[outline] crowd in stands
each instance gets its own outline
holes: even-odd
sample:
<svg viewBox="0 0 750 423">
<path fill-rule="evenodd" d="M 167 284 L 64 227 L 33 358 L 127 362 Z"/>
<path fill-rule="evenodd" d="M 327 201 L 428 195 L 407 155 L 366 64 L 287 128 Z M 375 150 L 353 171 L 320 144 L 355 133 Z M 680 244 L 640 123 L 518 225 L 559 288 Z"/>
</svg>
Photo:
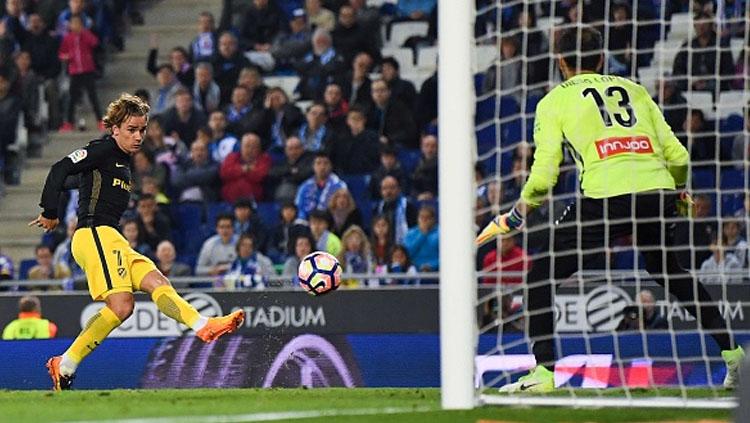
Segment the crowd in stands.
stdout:
<svg viewBox="0 0 750 423">
<path fill-rule="evenodd" d="M 279 283 L 272 277 L 283 273 L 285 284 L 293 284 L 299 260 L 314 249 L 336 254 L 347 273 L 405 273 L 414 277 L 344 281 L 347 286 L 433 283 L 418 273 L 439 270 L 437 138 L 437 70 L 425 79 L 400 72 L 415 67 L 389 54 L 394 48 L 433 49 L 437 32 L 436 0 L 401 0 L 376 7 L 363 0 L 225 0 L 218 22 L 210 12 L 197 13 L 196 33 L 170 49 L 167 62 L 159 63 L 159 39 L 152 37 L 146 69 L 155 76 L 154 86 L 135 91 L 152 106 L 152 116 L 142 150 L 133 159 L 134 202 L 123 223 L 123 233 L 133 248 L 153 258 L 164 274 L 205 276 L 217 286 L 259 288 Z M 533 159 L 531 131 L 536 101 L 560 80 L 551 52 L 556 28 L 537 26 L 542 18 L 559 26 L 587 22 L 607 33 L 606 72 L 638 79 L 640 69 L 655 66 L 654 44 L 675 29 L 668 27 L 672 14 L 695 12 L 694 39 L 686 39 L 666 74 L 660 74 L 652 88 L 671 126 L 690 151 L 698 179 L 711 174 L 714 185 L 696 185 L 707 193 L 697 197 L 704 210 L 681 232 L 697 250 L 685 252 L 687 267 L 713 269 L 748 268 L 748 248 L 743 235 L 749 208 L 744 191 L 717 197 L 715 187 L 747 189 L 748 138 L 742 123 L 728 140 L 723 130 L 728 118 L 709 121 L 706 113 L 685 99 L 696 90 L 709 92 L 713 103 L 745 77 L 745 47 L 736 61 L 725 47 L 733 39 L 745 37 L 747 25 L 734 19 L 743 16 L 745 2 L 724 0 L 721 31 L 714 29 L 715 1 L 655 1 L 613 1 L 611 9 L 594 0 L 565 0 L 531 5 L 495 6 L 495 0 L 476 0 L 478 13 L 475 33 L 478 43 L 495 46 L 497 60 L 486 71 L 476 74 L 478 161 L 477 166 L 477 228 L 517 199 Z M 523 272 L 533 265 L 532 255 L 547 236 L 530 232 L 525 243 L 511 237 L 482 247 L 477 254 L 478 269 Z M 425 22 L 428 32 L 406 38 L 401 45 L 386 47 L 391 32 L 401 22 Z M 633 242 L 621 240 L 606 257 L 618 268 L 633 269 L 635 258 L 624 253 Z M 529 223 L 530 227 L 560 214 L 557 200 L 540 209 Z M 576 188 L 574 170 L 561 173 L 555 194 L 572 193 Z M 295 75 L 299 81 L 292 92 L 265 82 Z M 484 278 L 481 282 L 517 284 L 522 278 L 510 275 Z M 64 248 L 69 236 L 47 237 L 47 244 Z M 740 181 L 724 184 L 726 168 Z M 736 227 L 724 217 L 736 216 Z"/>
</svg>

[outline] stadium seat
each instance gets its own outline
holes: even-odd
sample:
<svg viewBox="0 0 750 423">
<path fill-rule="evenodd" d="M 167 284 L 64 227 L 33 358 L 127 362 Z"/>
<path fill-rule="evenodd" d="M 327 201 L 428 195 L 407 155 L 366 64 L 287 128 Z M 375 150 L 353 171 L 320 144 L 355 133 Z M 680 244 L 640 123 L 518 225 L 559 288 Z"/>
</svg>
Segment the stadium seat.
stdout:
<svg viewBox="0 0 750 423">
<path fill-rule="evenodd" d="M 18 278 L 21 280 L 27 280 L 28 276 L 29 270 L 37 264 L 36 259 L 22 259 L 19 264 L 18 269 Z"/>
<path fill-rule="evenodd" d="M 173 240 L 178 253 L 183 254 L 198 254 L 204 238 L 202 229 L 203 205 L 186 203 L 174 205 L 170 208 L 172 220 L 174 223 Z"/>
<path fill-rule="evenodd" d="M 518 117 L 506 122 L 501 124 L 501 135 L 500 142 L 501 146 L 505 147 L 509 147 L 514 145 L 523 140 L 522 125 L 522 119 Z"/>
<path fill-rule="evenodd" d="M 484 72 L 493 64 L 494 64 L 497 57 L 497 48 L 494 46 L 481 45 L 477 46 L 476 45 L 475 54 L 476 65 L 475 69 L 479 72 Z"/>
<path fill-rule="evenodd" d="M 516 115 L 520 113 L 520 108 L 518 103 L 515 98 L 509 95 L 505 95 L 500 98 L 499 111 L 499 117 L 502 118 L 511 116 Z"/>
<path fill-rule="evenodd" d="M 646 88 L 651 96 L 655 96 L 657 91 L 656 84 L 663 74 L 667 69 L 661 69 L 657 67 L 642 67 L 638 69 L 639 83 Z"/>
<path fill-rule="evenodd" d="M 294 95 L 294 91 L 299 83 L 299 76 L 265 76 L 264 79 L 264 83 L 269 87 L 279 87 L 283 89 L 291 99 Z"/>
<path fill-rule="evenodd" d="M 724 190 L 727 189 L 740 189 L 745 187 L 746 183 L 745 178 L 746 180 L 745 172 L 742 170 L 734 168 L 724 168 L 721 172 L 720 188 Z"/>
<path fill-rule="evenodd" d="M 438 47 L 434 46 L 428 47 L 423 47 L 418 50 L 417 59 L 417 68 L 421 71 L 427 71 L 431 72 L 435 69 L 437 65 L 438 53 Z"/>
<path fill-rule="evenodd" d="M 407 174 L 411 175 L 416 167 L 419 161 L 421 153 L 419 149 L 400 149 L 398 153 L 397 157 L 403 169 Z"/>
<path fill-rule="evenodd" d="M 266 226 L 267 228 L 271 228 L 275 227 L 278 223 L 280 219 L 279 212 L 280 214 L 281 207 L 278 203 L 274 202 L 262 202 L 258 204 L 257 213 L 261 220 Z"/>
<path fill-rule="evenodd" d="M 231 204 L 224 202 L 217 202 L 209 205 L 206 211 L 206 219 L 205 223 L 208 227 L 213 228 L 215 227 L 216 218 L 221 214 L 227 213 L 232 214 L 233 212 L 233 207 Z"/>
<path fill-rule="evenodd" d="M 712 119 L 715 114 L 713 108 L 713 98 L 711 92 L 697 91 L 689 91 L 683 93 L 687 101 L 688 106 L 692 109 L 698 109 L 702 111 L 706 119 Z"/>
<path fill-rule="evenodd" d="M 670 30 L 668 36 L 669 40 L 682 42 L 689 38 L 693 31 L 693 25 L 691 13 L 686 12 L 684 13 L 675 13 L 671 15 Z"/>
<path fill-rule="evenodd" d="M 742 90 L 737 90 L 735 91 L 728 91 L 720 93 L 716 106 L 717 112 L 717 118 L 722 119 L 728 118 L 731 115 L 743 115 L 743 109 L 747 104 L 750 99 L 750 95 Z"/>
<path fill-rule="evenodd" d="M 475 74 L 474 75 L 474 83 L 475 93 L 477 96 L 480 95 L 482 87 L 484 80 L 484 73 L 477 73 Z"/>
<path fill-rule="evenodd" d="M 540 16 L 536 21 L 536 27 L 540 29 L 546 33 L 549 29 L 556 25 L 561 23 L 565 19 L 561 16 Z"/>
<path fill-rule="evenodd" d="M 730 50 L 732 54 L 733 60 L 735 63 L 739 59 L 742 49 L 745 44 L 744 38 L 731 38 L 730 41 Z"/>
<path fill-rule="evenodd" d="M 477 151 L 480 156 L 496 148 L 496 125 L 492 124 L 476 131 L 477 143 Z"/>
<path fill-rule="evenodd" d="M 383 57 L 392 57 L 398 62 L 400 66 L 400 70 L 401 74 L 415 74 L 414 58 L 414 54 L 412 49 L 408 48 L 383 48 L 381 52 Z"/>
<path fill-rule="evenodd" d="M 728 194 L 722 194 L 721 199 L 722 199 L 721 206 L 721 216 L 736 216 L 737 212 L 744 208 L 744 194 L 738 193 L 732 193 Z"/>
<path fill-rule="evenodd" d="M 716 186 L 716 176 L 714 170 L 702 169 L 694 169 L 692 172 L 691 184 L 693 189 L 714 189 Z"/>
<path fill-rule="evenodd" d="M 486 98 L 478 100 L 476 103 L 475 118 L 475 124 L 481 124 L 490 121 L 495 117 L 496 103 L 496 96 L 491 96 Z"/>
<path fill-rule="evenodd" d="M 401 47 L 408 38 L 414 36 L 423 36 L 427 35 L 429 27 L 428 22 L 396 22 L 391 27 L 391 33 L 388 45 L 394 47 Z"/>
<path fill-rule="evenodd" d="M 674 60 L 680 49 L 684 41 L 681 39 L 675 40 L 672 39 L 668 40 L 658 40 L 654 46 L 654 59 L 652 63 L 652 67 L 665 70 L 671 70 L 673 67 Z"/>
</svg>

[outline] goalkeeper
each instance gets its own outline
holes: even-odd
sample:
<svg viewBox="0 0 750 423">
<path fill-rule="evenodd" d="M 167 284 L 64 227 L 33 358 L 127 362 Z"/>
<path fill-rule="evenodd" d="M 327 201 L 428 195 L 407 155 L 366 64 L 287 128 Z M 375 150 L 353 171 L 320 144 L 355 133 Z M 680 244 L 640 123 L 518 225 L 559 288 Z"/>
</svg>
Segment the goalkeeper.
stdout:
<svg viewBox="0 0 750 423">
<path fill-rule="evenodd" d="M 517 382 L 503 386 L 500 392 L 548 392 L 554 389 L 553 365 L 555 357 L 553 334 L 553 281 L 566 279 L 580 268 L 577 251 L 602 252 L 614 238 L 630 235 L 645 258 L 646 268 L 656 281 L 674 295 L 713 337 L 721 349 L 728 370 L 723 384 L 728 388 L 738 385 L 738 369 L 744 355 L 741 347 L 733 348 L 733 340 L 717 307 L 704 287 L 679 265 L 676 254 L 668 248 L 674 245 L 674 228 L 678 213 L 687 215 L 693 203 L 687 193 L 675 191 L 686 184 L 689 155 L 666 123 L 660 110 L 643 87 L 624 78 L 598 74 L 604 62 L 601 34 L 590 26 L 563 30 L 557 45 L 558 62 L 565 80 L 546 95 L 538 104 L 534 130 L 535 154 L 532 168 L 519 200 L 509 212 L 498 216 L 484 228 L 477 238 L 477 243 L 482 244 L 499 235 L 523 228 L 526 216 L 543 202 L 548 192 L 556 183 L 565 146 L 575 160 L 580 176 L 581 198 L 569 206 L 555 223 L 552 252 L 541 254 L 528 275 L 525 304 L 528 311 L 528 333 L 538 365 Z"/>
</svg>

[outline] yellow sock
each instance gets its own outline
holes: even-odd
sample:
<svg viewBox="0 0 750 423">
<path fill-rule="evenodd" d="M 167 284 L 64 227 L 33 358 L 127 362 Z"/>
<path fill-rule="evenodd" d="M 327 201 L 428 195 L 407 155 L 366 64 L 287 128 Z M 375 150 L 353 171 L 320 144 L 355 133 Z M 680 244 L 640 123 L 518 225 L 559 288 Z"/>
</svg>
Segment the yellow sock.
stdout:
<svg viewBox="0 0 750 423">
<path fill-rule="evenodd" d="M 194 329 L 201 319 L 201 316 L 197 310 L 180 296 L 171 285 L 163 285 L 156 288 L 151 295 L 153 301 L 161 312 L 167 316 Z"/>
<path fill-rule="evenodd" d="M 84 328 L 65 353 L 64 357 L 68 358 L 73 361 L 76 365 L 81 362 L 84 358 L 103 342 L 110 332 L 122 323 L 112 310 L 105 306 L 89 319 Z"/>
</svg>

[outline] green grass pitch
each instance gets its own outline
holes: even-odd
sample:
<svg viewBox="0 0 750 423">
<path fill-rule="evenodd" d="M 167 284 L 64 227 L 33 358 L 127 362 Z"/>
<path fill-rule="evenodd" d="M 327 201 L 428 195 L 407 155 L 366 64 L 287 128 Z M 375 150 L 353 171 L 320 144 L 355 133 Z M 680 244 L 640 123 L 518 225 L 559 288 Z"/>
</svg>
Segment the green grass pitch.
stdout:
<svg viewBox="0 0 750 423">
<path fill-rule="evenodd" d="M 322 422 L 407 422 L 452 423 L 488 421 L 519 422 L 605 422 L 686 421 L 704 419 L 728 421 L 732 418 L 729 410 L 643 409 L 575 409 L 540 407 L 529 408 L 488 406 L 468 411 L 440 411 L 439 389 L 429 389 L 331 388 L 327 389 L 220 389 L 75 391 L 56 393 L 40 391 L 0 391 L 0 422 L 100 421 L 132 419 L 127 423 L 255 422 L 264 421 Z M 690 395 L 697 397 L 713 396 L 717 391 L 703 390 L 691 390 Z M 660 390 L 660 395 L 670 395 L 664 390 Z M 674 390 L 671 395 L 679 395 L 679 390 Z M 640 392 L 645 397 L 649 392 Z"/>
</svg>

